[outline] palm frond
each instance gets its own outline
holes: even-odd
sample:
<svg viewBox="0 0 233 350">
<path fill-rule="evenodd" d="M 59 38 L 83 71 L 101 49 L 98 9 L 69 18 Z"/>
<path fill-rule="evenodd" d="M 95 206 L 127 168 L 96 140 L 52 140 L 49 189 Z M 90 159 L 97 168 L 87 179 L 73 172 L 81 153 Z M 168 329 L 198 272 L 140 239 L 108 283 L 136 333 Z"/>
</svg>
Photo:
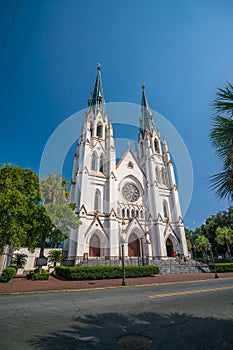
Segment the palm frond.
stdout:
<svg viewBox="0 0 233 350">
<path fill-rule="evenodd" d="M 233 169 L 228 169 L 226 170 L 210 177 L 210 184 L 212 189 L 216 191 L 218 197 L 221 198 L 226 198 L 232 201 L 233 201 Z"/>
<path fill-rule="evenodd" d="M 227 82 L 227 86 L 223 89 L 222 88 L 218 89 L 217 93 L 217 97 L 214 101 L 213 104 L 217 112 L 227 112 L 231 118 L 232 116 L 233 118 L 233 85 L 229 82 Z"/>
</svg>

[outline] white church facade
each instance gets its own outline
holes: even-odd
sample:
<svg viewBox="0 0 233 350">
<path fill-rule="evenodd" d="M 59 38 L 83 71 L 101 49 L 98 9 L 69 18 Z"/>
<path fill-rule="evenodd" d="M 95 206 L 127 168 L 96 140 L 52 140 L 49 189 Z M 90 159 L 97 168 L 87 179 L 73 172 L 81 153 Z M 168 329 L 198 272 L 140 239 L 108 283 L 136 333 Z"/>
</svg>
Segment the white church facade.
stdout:
<svg viewBox="0 0 233 350">
<path fill-rule="evenodd" d="M 186 257 L 188 253 L 186 239 L 173 166 L 169 153 L 168 147 L 165 141 L 161 141 L 159 133 L 156 128 L 148 102 L 144 86 L 142 86 L 142 94 L 140 124 L 137 144 L 134 150 L 131 149 L 130 144 L 126 145 L 126 152 L 118 163 L 114 143 L 114 131 L 108 116 L 105 103 L 102 84 L 100 66 L 98 66 L 97 75 L 93 90 L 88 103 L 88 110 L 85 114 L 82 130 L 78 143 L 74 159 L 70 197 L 70 201 L 76 203 L 76 209 L 81 221 L 78 231 L 72 231 L 68 242 L 67 255 L 77 263 L 84 258 L 120 259 L 123 245 L 125 257 L 146 257 L 150 259 L 167 259 L 180 254 Z"/>
</svg>

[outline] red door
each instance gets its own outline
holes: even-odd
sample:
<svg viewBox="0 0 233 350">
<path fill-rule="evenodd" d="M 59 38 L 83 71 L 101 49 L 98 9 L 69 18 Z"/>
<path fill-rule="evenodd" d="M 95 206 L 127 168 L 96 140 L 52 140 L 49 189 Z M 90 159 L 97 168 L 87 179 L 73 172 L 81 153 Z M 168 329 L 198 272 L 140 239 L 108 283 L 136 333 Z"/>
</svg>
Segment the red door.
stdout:
<svg viewBox="0 0 233 350">
<path fill-rule="evenodd" d="M 100 257 L 100 240 L 97 235 L 93 235 L 90 240 L 89 251 L 89 256 L 92 257 Z"/>
<path fill-rule="evenodd" d="M 131 257 L 136 257 L 140 256 L 140 244 L 139 240 L 136 235 L 132 234 L 129 239 L 128 248 L 128 256 Z"/>
</svg>

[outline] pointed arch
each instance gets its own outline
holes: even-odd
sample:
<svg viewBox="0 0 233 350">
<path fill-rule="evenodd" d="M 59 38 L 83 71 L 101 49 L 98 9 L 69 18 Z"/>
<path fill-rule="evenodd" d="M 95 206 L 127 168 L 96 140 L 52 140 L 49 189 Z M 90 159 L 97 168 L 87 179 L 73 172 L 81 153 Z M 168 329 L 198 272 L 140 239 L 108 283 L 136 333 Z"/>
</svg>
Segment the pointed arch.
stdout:
<svg viewBox="0 0 233 350">
<path fill-rule="evenodd" d="M 93 234 L 90 239 L 89 246 L 89 256 L 92 257 L 100 257 L 100 239 L 97 234 Z"/>
<path fill-rule="evenodd" d="M 174 255 L 174 248 L 172 240 L 168 237 L 166 241 L 166 246 L 167 256 L 169 257 L 173 257 Z"/>
<path fill-rule="evenodd" d="M 154 139 L 154 149 L 156 153 L 159 153 L 160 152 L 159 148 L 159 144 L 157 139 Z"/>
<path fill-rule="evenodd" d="M 123 207 L 122 212 L 122 217 L 125 217 L 125 209 Z"/>
<path fill-rule="evenodd" d="M 159 169 L 157 166 L 155 170 L 156 182 L 159 183 L 160 183 L 160 174 Z"/>
<path fill-rule="evenodd" d="M 168 211 L 168 205 L 166 200 L 164 200 L 163 203 L 163 215 L 165 219 L 168 219 L 169 218 Z"/>
<path fill-rule="evenodd" d="M 132 232 L 129 237 L 128 244 L 128 256 L 131 257 L 139 257 L 140 255 L 140 242 L 138 237 L 136 233 Z"/>
<path fill-rule="evenodd" d="M 93 124 L 94 123 L 90 122 L 90 136 L 93 137 L 94 135 L 93 128 Z"/>
<path fill-rule="evenodd" d="M 97 132 L 96 136 L 100 138 L 104 137 L 103 136 L 103 126 L 101 122 L 98 122 L 97 127 Z"/>
<path fill-rule="evenodd" d="M 103 173 L 104 173 L 104 157 L 103 152 L 100 157 L 99 167 L 99 171 Z"/>
<path fill-rule="evenodd" d="M 164 168 L 163 167 L 161 173 L 162 183 L 163 185 L 167 185 L 166 172 Z"/>
<path fill-rule="evenodd" d="M 96 171 L 97 169 L 97 159 L 98 157 L 96 152 L 94 151 L 92 155 L 91 168 L 92 171 Z"/>
<path fill-rule="evenodd" d="M 131 213 L 131 217 L 134 217 L 134 210 L 132 208 Z"/>
<path fill-rule="evenodd" d="M 95 191 L 94 204 L 94 210 L 96 210 L 100 212 L 101 210 L 101 194 L 99 190 L 98 189 Z"/>
</svg>

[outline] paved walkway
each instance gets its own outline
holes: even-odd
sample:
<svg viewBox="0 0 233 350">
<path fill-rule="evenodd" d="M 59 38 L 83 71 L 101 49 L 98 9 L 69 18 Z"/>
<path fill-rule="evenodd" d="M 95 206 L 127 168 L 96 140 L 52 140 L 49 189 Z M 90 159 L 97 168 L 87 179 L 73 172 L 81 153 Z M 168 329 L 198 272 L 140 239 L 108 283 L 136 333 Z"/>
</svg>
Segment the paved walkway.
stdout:
<svg viewBox="0 0 233 350">
<path fill-rule="evenodd" d="M 14 279 L 7 283 L 0 283 L 0 294 L 30 293 L 37 292 L 55 292 L 62 291 L 83 290 L 96 289 L 117 288 L 121 287 L 122 280 L 120 279 L 77 281 L 62 281 L 58 279 L 51 276 L 48 281 L 36 281 L 28 280 L 24 277 L 18 277 Z M 154 277 L 138 278 L 128 278 L 126 282 L 127 282 L 127 286 L 135 286 L 156 284 L 167 283 L 179 283 L 191 281 L 208 280 L 214 280 L 214 273 L 184 273 L 182 274 L 178 274 L 156 275 Z M 228 273 L 219 273 L 219 278 L 233 278 L 233 272 Z"/>
</svg>

